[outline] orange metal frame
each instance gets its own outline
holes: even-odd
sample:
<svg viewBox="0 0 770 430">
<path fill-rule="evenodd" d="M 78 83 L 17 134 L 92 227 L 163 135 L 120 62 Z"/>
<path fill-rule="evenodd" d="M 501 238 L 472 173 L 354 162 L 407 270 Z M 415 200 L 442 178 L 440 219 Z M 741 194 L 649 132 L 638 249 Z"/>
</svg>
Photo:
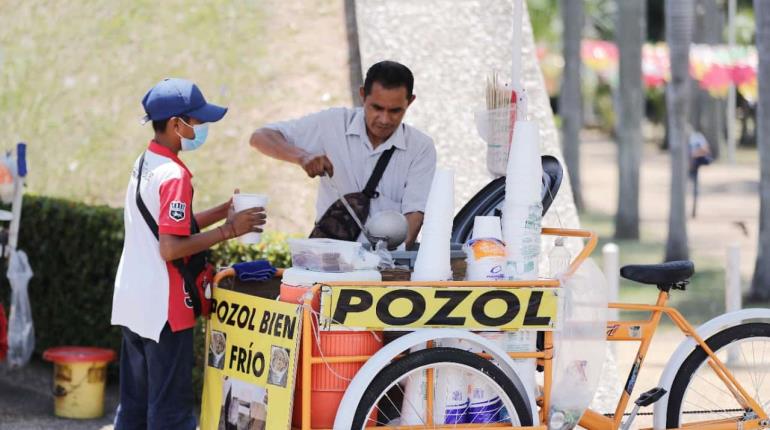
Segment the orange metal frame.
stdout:
<svg viewBox="0 0 770 430">
<path fill-rule="evenodd" d="M 736 380 L 696 331 L 676 309 L 666 306 L 668 293 L 660 292 L 655 305 L 610 303 L 608 308 L 621 310 L 650 312 L 650 319 L 638 321 L 608 321 L 607 326 L 607 341 L 636 341 L 640 343 L 636 356 L 636 371 L 640 370 L 652 339 L 663 314 L 669 317 L 684 334 L 691 337 L 710 357 L 709 364 L 730 391 L 735 394 L 741 404 L 756 411 L 758 419 L 740 422 L 742 429 L 760 429 L 760 421 L 768 418 L 767 414 Z M 311 298 L 306 298 L 302 321 L 302 378 L 300 382 L 302 402 L 302 427 L 298 430 L 332 430 L 310 428 L 312 365 L 324 363 L 358 363 L 367 361 L 371 356 L 324 357 L 312 355 L 312 330 Z M 500 427 L 511 429 L 546 430 L 552 388 L 553 364 L 553 332 L 544 332 L 544 347 L 542 352 L 508 353 L 511 358 L 536 358 L 544 369 L 543 395 L 536 400 L 540 408 L 540 426 L 518 427 L 487 425 L 482 427 L 472 424 L 449 425 L 432 428 L 477 430 L 493 427 Z M 470 282 L 464 281 L 424 282 L 356 282 L 355 287 L 379 286 L 424 287 L 487 287 L 491 285 L 500 288 L 559 287 L 559 281 L 554 279 L 540 279 L 533 281 Z M 633 391 L 629 392 L 624 391 L 618 403 L 613 417 L 607 417 L 588 408 L 578 424 L 590 430 L 614 430 L 620 427 L 622 418 Z M 587 243 L 571 263 L 565 275 L 572 275 L 595 248 L 598 240 L 595 233 L 583 230 L 543 228 L 541 234 L 554 236 L 573 237 L 587 239 Z M 697 423 L 682 427 L 713 430 L 736 429 L 739 425 L 736 420 L 716 420 Z M 226 269 L 215 275 L 215 286 L 223 278 L 234 275 L 233 269 Z M 428 396 L 427 417 L 432 420 L 432 396 Z M 350 286 L 350 283 L 327 283 L 328 286 Z M 313 295 L 320 293 L 321 284 L 312 288 Z M 401 426 L 400 429 L 418 429 L 424 426 Z M 432 388 L 430 381 L 433 375 L 429 371 L 427 387 Z"/>
</svg>

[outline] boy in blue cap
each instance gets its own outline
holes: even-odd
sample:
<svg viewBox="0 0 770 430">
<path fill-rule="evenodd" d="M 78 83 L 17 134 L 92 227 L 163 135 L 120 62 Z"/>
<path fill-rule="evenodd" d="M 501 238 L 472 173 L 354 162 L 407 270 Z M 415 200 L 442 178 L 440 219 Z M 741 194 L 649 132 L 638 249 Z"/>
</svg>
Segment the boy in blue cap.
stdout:
<svg viewBox="0 0 770 430">
<path fill-rule="evenodd" d="M 196 428 L 192 384 L 193 350 L 193 329 L 197 315 L 206 312 L 205 283 L 210 280 L 204 253 L 214 244 L 251 232 L 261 232 L 266 219 L 263 208 L 255 208 L 232 214 L 229 201 L 206 211 L 192 214 L 192 174 L 178 157 L 179 152 L 198 149 L 206 141 L 209 123 L 219 121 L 228 109 L 207 102 L 196 85 L 186 79 L 164 79 L 147 92 L 142 101 L 146 114 L 145 121 L 152 121 L 155 136 L 134 165 L 126 194 L 124 214 L 125 241 L 115 283 L 111 324 L 122 326 L 123 337 L 120 361 L 120 399 L 115 426 L 116 430 L 151 429 L 170 429 L 191 430 Z M 224 225 L 205 232 L 199 230 L 225 219 Z"/>
</svg>

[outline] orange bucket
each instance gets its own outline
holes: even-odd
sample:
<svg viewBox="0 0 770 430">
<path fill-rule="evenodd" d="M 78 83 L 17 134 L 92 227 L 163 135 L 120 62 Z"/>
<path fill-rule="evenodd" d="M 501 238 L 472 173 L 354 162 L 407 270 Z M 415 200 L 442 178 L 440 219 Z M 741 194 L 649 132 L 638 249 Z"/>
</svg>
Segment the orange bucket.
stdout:
<svg viewBox="0 0 770 430">
<path fill-rule="evenodd" d="M 350 382 L 364 363 L 356 363 L 314 364 L 312 368 L 311 385 L 311 428 L 318 428 L 327 429 L 332 427 L 339 405 Z M 321 331 L 319 341 L 313 340 L 313 355 L 327 357 L 372 355 L 378 351 L 383 345 L 382 337 L 373 335 L 370 331 Z M 302 371 L 302 350 L 301 348 L 296 381 L 293 414 L 293 427 L 301 427 L 302 423 L 301 417 L 302 405 L 301 391 Z M 303 295 L 308 291 L 309 287 L 298 287 L 281 284 L 280 301 L 298 303 Z M 320 306 L 320 296 L 316 294 L 311 303 L 313 309 L 318 310 Z M 311 333 L 303 333 L 303 335 L 314 335 Z"/>
</svg>

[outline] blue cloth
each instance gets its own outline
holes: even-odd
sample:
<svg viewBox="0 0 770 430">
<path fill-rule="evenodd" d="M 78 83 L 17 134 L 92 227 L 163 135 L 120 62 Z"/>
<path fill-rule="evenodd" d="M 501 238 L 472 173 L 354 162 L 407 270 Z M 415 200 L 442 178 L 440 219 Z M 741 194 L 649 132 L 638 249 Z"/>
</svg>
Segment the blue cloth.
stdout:
<svg viewBox="0 0 770 430">
<path fill-rule="evenodd" d="M 262 281 L 270 279 L 275 275 L 276 269 L 272 267 L 268 261 L 264 260 L 259 260 L 255 261 L 234 264 L 233 267 L 239 280 L 245 282 L 258 281 Z"/>
<path fill-rule="evenodd" d="M 194 364 L 193 345 L 193 328 L 173 333 L 167 323 L 162 331 L 158 342 L 141 337 L 127 328 L 122 327 L 123 335 L 120 360 L 120 401 L 115 420 L 115 430 L 195 430 L 197 425 L 194 413 L 194 396 L 192 382 L 192 369 Z"/>
</svg>

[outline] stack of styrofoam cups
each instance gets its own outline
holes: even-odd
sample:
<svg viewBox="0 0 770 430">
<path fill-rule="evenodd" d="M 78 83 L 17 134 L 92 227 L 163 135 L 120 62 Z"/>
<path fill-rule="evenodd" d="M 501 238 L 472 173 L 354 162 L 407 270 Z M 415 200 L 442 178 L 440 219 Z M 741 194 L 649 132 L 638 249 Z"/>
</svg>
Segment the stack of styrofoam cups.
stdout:
<svg viewBox="0 0 770 430">
<path fill-rule="evenodd" d="M 538 123 L 534 121 L 516 121 L 507 167 L 506 182 L 506 195 L 503 208 L 502 223 L 503 239 L 506 245 L 506 278 L 510 280 L 537 280 L 541 236 L 542 204 L 540 198 L 542 183 L 542 171 Z M 523 331 L 514 333 L 485 333 L 481 335 L 496 343 L 508 352 L 534 351 L 536 338 L 535 333 Z M 523 381 L 530 396 L 534 396 L 535 386 L 534 377 L 536 364 L 534 359 L 516 359 L 515 364 L 517 373 Z M 472 408 L 475 403 L 471 400 Z"/>
<path fill-rule="evenodd" d="M 426 205 L 420 246 L 411 278 L 412 281 L 442 281 L 452 279 L 452 274 L 450 259 L 450 245 L 454 208 L 454 175 L 452 170 L 441 168 L 437 168 L 432 182 Z M 409 379 L 406 384 L 402 412 L 400 419 L 400 425 L 419 425 L 426 422 L 425 412 L 427 408 L 426 401 L 426 375 L 423 370 L 419 377 Z M 413 352 L 422 348 L 416 347 L 411 350 Z"/>
<path fill-rule="evenodd" d="M 443 168 L 437 168 L 433 179 L 426 206 L 420 246 L 411 278 L 412 281 L 438 281 L 451 280 L 452 274 L 450 259 L 450 243 L 454 209 L 454 175 L 452 170 Z"/>
<path fill-rule="evenodd" d="M 540 200 L 542 181 L 542 171 L 538 124 L 534 121 L 516 121 L 507 167 L 506 184 L 506 195 L 503 208 L 502 229 L 507 252 L 506 277 L 510 280 L 528 280 L 537 279 L 542 215 L 542 204 Z"/>
</svg>

